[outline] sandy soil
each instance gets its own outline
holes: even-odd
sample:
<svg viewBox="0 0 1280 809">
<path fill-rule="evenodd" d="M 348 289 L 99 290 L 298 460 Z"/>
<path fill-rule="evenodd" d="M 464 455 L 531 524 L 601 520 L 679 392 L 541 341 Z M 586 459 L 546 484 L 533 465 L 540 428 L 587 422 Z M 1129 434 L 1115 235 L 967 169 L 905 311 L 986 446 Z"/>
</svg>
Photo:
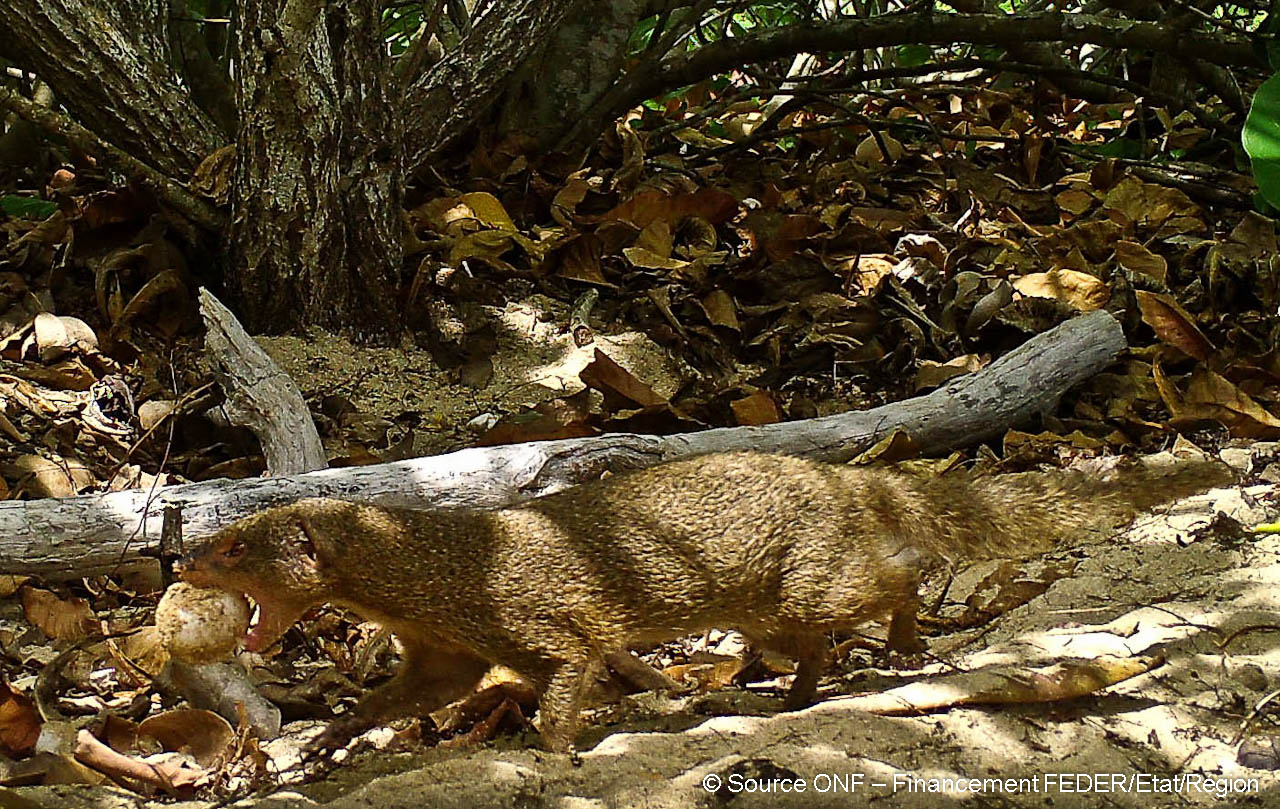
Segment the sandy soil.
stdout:
<svg viewBox="0 0 1280 809">
<path fill-rule="evenodd" d="M 1110 807 L 1280 805 L 1280 784 L 1275 775 L 1275 710 L 1268 707 L 1280 676 L 1280 537 L 1261 535 L 1191 539 L 1193 529 L 1221 511 L 1249 526 L 1275 517 L 1269 486 L 1196 497 L 1141 521 L 1130 531 L 1100 544 L 1064 551 L 1020 569 L 1022 579 L 1055 580 L 1044 593 L 984 626 L 930 638 L 931 665 L 919 672 L 859 669 L 828 678 L 819 705 L 785 714 L 773 695 L 732 690 L 677 699 L 644 694 L 592 713 L 578 760 L 533 749 L 533 735 L 506 737 L 482 749 L 360 753 L 323 781 L 251 797 L 234 805 L 267 809 L 271 807 L 557 807 L 693 807 L 882 806 Z M 1159 654 L 1165 664 L 1095 695 L 1039 704 L 955 708 L 909 717 L 876 716 L 854 709 L 852 693 L 887 690 L 907 679 L 931 684 L 956 671 L 1014 664 L 1037 667 L 1068 659 Z M 0 797 L 0 806 L 141 806 L 144 802 L 124 793 L 73 787 L 22 789 L 22 804 Z M 993 562 L 963 571 L 951 586 L 949 602 L 961 603 L 998 569 Z M 270 746 L 285 767 L 297 749 L 297 735 Z M 931 792 L 942 780 L 961 779 L 960 791 Z M 987 779 L 971 794 L 968 779 Z"/>
</svg>

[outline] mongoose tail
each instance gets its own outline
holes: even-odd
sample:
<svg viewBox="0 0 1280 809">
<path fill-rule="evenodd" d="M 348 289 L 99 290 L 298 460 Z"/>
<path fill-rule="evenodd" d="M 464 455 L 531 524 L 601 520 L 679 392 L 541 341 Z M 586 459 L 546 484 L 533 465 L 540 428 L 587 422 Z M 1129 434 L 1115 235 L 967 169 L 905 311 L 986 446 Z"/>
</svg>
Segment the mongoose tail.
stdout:
<svg viewBox="0 0 1280 809">
<path fill-rule="evenodd" d="M 1048 551 L 1057 546 L 1084 544 L 1090 535 L 1107 534 L 1146 510 L 1234 482 L 1235 476 L 1228 465 L 1212 459 L 1177 460 L 1158 455 L 1143 462 L 1126 461 L 1090 471 L 1071 470 L 1009 474 L 972 479 L 963 475 L 946 475 L 920 484 L 919 506 L 935 510 L 930 516 L 919 512 L 909 503 L 903 504 L 909 513 L 934 524 L 934 529 L 917 532 L 922 548 L 944 557 L 966 560 L 990 558 L 1018 558 Z"/>
<path fill-rule="evenodd" d="M 982 559 L 1027 557 L 1059 547 L 1081 545 L 1113 534 L 1117 528 L 1148 509 L 1234 482 L 1237 477 L 1227 464 L 1204 457 L 1180 461 L 1167 453 L 1138 463 L 1123 459 L 1106 459 L 1096 462 L 1092 471 L 1060 470 L 971 478 L 965 475 L 947 475 L 916 484 L 918 496 L 904 497 L 898 504 L 903 534 L 911 537 L 922 569 L 943 560 L 962 562 Z M 891 610 L 886 648 L 893 653 L 916 654 L 925 648 L 918 635 L 917 616 L 920 605 L 917 593 Z"/>
</svg>

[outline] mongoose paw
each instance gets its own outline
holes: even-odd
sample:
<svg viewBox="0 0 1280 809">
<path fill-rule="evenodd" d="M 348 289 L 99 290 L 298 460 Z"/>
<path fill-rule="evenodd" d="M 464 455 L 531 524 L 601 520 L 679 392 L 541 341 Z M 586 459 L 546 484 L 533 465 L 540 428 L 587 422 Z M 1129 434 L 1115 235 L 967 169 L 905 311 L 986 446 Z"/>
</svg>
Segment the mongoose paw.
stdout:
<svg viewBox="0 0 1280 809">
<path fill-rule="evenodd" d="M 913 671 L 921 669 L 925 665 L 926 659 L 925 650 L 915 651 L 902 651 L 890 649 L 886 649 L 880 657 L 880 663 L 886 668 L 901 671 Z"/>
<path fill-rule="evenodd" d="M 352 715 L 338 718 L 330 722 L 324 731 L 307 745 L 302 752 L 303 762 L 313 762 L 328 758 L 329 755 L 345 747 L 356 736 L 374 727 L 378 723 L 362 717 Z"/>
</svg>

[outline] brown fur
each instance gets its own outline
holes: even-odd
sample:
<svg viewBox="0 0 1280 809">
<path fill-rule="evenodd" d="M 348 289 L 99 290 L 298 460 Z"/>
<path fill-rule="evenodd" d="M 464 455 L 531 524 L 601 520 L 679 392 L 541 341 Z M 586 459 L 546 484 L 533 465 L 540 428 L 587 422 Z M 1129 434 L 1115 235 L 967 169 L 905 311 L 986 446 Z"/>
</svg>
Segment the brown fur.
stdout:
<svg viewBox="0 0 1280 809">
<path fill-rule="evenodd" d="M 1143 467 L 1097 476 L 1061 472 L 917 480 L 891 471 L 831 465 L 782 456 L 736 453 L 696 457 L 602 480 L 499 511 L 417 511 L 314 498 L 264 511 L 221 530 L 180 571 L 187 582 L 249 594 L 261 607 L 261 619 L 246 645 L 259 649 L 271 644 L 308 609 L 325 602 L 347 607 L 392 629 L 406 649 L 398 675 L 329 729 L 320 746 L 331 746 L 394 716 L 428 712 L 469 693 L 493 662 L 512 667 L 539 688 L 543 740 L 551 749 L 566 750 L 574 738 L 584 681 L 601 671 L 603 655 L 641 641 L 665 640 L 714 627 L 736 628 L 755 643 L 797 657 L 799 669 L 787 705 L 796 707 L 811 701 L 829 653 L 826 634 L 889 617 L 889 648 L 907 653 L 921 649 L 915 626 L 920 571 L 947 556 L 963 559 L 1033 554 L 1093 526 L 1109 527 L 1138 510 L 1230 480 L 1223 465 L 1199 460 L 1162 471 Z"/>
</svg>

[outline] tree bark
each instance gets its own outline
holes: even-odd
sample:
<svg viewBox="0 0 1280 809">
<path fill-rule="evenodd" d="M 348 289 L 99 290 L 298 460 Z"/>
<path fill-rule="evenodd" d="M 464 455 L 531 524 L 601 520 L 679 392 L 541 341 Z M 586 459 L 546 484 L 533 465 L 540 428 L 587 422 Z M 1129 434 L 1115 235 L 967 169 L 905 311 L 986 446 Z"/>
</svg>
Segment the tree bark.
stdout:
<svg viewBox="0 0 1280 809">
<path fill-rule="evenodd" d="M 57 101 L 68 109 L 74 119 L 99 138 L 174 179 L 186 180 L 199 161 L 223 144 L 217 126 L 191 100 L 171 65 L 167 29 L 167 0 L 139 0 L 123 3 L 82 0 L 5 0 L 0 3 L 0 50 L 26 69 L 34 72 L 53 89 Z"/>
<path fill-rule="evenodd" d="M 572 11 L 550 35 L 550 44 L 528 61 L 508 80 L 499 109 L 496 137 L 500 139 L 511 136 L 521 137 L 537 154 L 552 149 L 563 134 L 566 121 L 575 120 L 590 109 L 622 75 L 627 53 L 628 40 L 645 11 L 642 0 L 612 0 L 603 4 L 597 0 L 577 0 Z M 575 54 L 568 60 L 564 54 Z"/>
<path fill-rule="evenodd" d="M 354 331 L 357 337 L 378 337 L 396 332 L 400 321 L 396 299 L 401 264 L 402 130 L 399 117 L 400 100 L 392 97 L 394 80 L 380 33 L 381 4 L 375 0 L 325 4 L 315 0 L 249 0 L 240 5 L 237 42 L 240 59 L 237 104 L 239 119 L 232 228 L 233 270 L 229 280 L 250 331 L 278 333 L 309 325 Z"/>
<path fill-rule="evenodd" d="M 578 4 L 558 0 L 511 0 L 506 3 L 496 3 L 479 19 L 460 45 L 413 83 L 407 93 L 408 107 L 406 123 L 410 173 L 419 172 L 456 140 L 474 131 L 501 98 L 513 73 L 548 45 L 562 22 Z M 578 54 L 559 54 L 562 59 L 580 58 Z"/>
</svg>

